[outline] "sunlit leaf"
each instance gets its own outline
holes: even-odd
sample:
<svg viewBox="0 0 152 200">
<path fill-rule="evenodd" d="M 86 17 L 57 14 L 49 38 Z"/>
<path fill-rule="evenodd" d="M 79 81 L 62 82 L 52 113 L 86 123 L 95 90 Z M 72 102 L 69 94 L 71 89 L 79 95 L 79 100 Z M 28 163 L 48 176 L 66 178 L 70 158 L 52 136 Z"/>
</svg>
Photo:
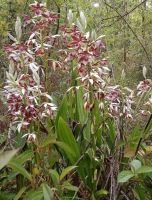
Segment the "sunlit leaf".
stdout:
<svg viewBox="0 0 152 200">
<path fill-rule="evenodd" d="M 65 121 L 60 117 L 59 119 L 58 126 L 58 136 L 60 141 L 63 142 L 71 148 L 74 153 L 74 158 L 72 158 L 76 160 L 75 161 L 79 158 L 80 154 L 79 146 L 76 141 L 71 130 L 67 125 Z"/>
<path fill-rule="evenodd" d="M 74 186 L 70 183 L 67 181 L 65 181 L 62 186 L 63 188 L 68 190 L 77 192 L 78 191 L 78 187 Z"/>
<path fill-rule="evenodd" d="M 49 170 L 49 171 L 51 175 L 51 177 L 55 185 L 59 183 L 59 176 L 58 172 L 54 169 L 53 169 Z"/>
<path fill-rule="evenodd" d="M 63 169 L 61 174 L 60 177 L 60 181 L 69 173 L 78 166 L 68 166 L 67 168 Z"/>
<path fill-rule="evenodd" d="M 130 164 L 134 171 L 136 171 L 141 168 L 141 161 L 134 159 L 136 160 L 133 160 Z"/>
<path fill-rule="evenodd" d="M 26 151 L 25 151 L 17 156 L 18 157 L 14 157 L 13 160 L 15 162 L 17 162 L 21 165 L 27 161 L 27 160 L 31 160 L 33 156 L 33 154 L 32 150 L 28 150 Z"/>
<path fill-rule="evenodd" d="M 21 24 L 22 26 L 21 20 L 18 16 L 15 24 L 15 30 L 18 41 L 21 39 L 22 31 Z"/>
<path fill-rule="evenodd" d="M 29 191 L 27 197 L 28 195 L 28 200 L 44 200 L 43 196 L 43 192 L 42 187 L 38 188 L 37 190 L 33 190 Z"/>
<path fill-rule="evenodd" d="M 139 168 L 139 169 L 135 172 L 139 174 L 142 173 L 148 173 L 152 172 L 152 167 L 147 166 L 143 166 Z"/>
<path fill-rule="evenodd" d="M 43 183 L 42 186 L 43 190 L 44 200 L 53 200 L 54 199 L 53 196 L 53 192 L 49 186 L 45 183 Z"/>
<path fill-rule="evenodd" d="M 108 191 L 104 189 L 100 189 L 102 190 L 98 190 L 95 194 L 96 197 L 99 198 L 100 198 L 107 195 L 108 193 Z"/>
<path fill-rule="evenodd" d="M 0 154 L 0 170 L 9 163 L 9 162 L 18 151 L 19 150 L 12 150 L 8 151 L 2 152 Z"/>
<path fill-rule="evenodd" d="M 19 200 L 25 191 L 26 191 L 27 187 L 22 187 L 24 188 L 21 188 L 14 198 L 14 200 Z"/>
<path fill-rule="evenodd" d="M 128 180 L 134 176 L 134 174 L 130 171 L 123 171 L 119 173 L 118 176 L 118 182 L 121 183 L 127 182 Z"/>
<path fill-rule="evenodd" d="M 10 167 L 15 171 L 23 175 L 23 176 L 31 181 L 32 179 L 32 177 L 30 173 L 28 172 L 27 171 L 22 165 L 19 164 L 21 163 L 14 161 L 10 161 L 9 164 Z"/>
</svg>

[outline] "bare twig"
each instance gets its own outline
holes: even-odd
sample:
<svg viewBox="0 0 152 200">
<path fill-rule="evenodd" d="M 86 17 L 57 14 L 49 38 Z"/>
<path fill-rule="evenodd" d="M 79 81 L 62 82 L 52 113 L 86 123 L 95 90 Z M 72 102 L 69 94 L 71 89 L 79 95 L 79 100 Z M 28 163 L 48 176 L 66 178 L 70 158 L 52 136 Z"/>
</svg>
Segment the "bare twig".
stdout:
<svg viewBox="0 0 152 200">
<path fill-rule="evenodd" d="M 121 192 L 123 196 L 124 196 L 126 200 L 130 200 L 130 199 L 122 190 Z"/>
<path fill-rule="evenodd" d="M 132 28 L 125 18 L 126 17 L 122 17 L 124 16 L 120 14 L 118 10 L 109 4 L 104 0 L 105 5 L 106 5 L 110 8 L 114 10 L 120 17 L 127 25 L 128 27 L 131 31 L 139 43 L 143 49 L 145 53 L 150 66 L 151 66 L 151 60 L 147 51 L 145 47 L 142 43 L 138 37 L 136 33 Z"/>
<path fill-rule="evenodd" d="M 123 15 L 121 16 L 123 17 L 127 16 L 139 7 L 147 1 L 148 0 L 146 0 L 142 1 L 142 2 L 138 4 L 134 7 L 128 12 L 127 12 Z M 116 15 L 114 16 L 102 19 L 102 21 L 111 20 L 109 19 L 120 18 L 115 21 L 115 22 L 119 21 L 121 19 L 120 16 L 121 15 Z"/>
</svg>

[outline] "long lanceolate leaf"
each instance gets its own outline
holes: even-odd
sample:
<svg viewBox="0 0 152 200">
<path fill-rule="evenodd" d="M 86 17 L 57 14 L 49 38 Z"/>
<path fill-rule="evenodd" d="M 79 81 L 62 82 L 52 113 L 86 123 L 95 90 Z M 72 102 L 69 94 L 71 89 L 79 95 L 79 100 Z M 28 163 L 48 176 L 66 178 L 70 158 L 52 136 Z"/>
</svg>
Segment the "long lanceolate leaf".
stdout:
<svg viewBox="0 0 152 200">
<path fill-rule="evenodd" d="M 14 198 L 14 200 L 19 200 L 25 191 L 26 191 L 27 187 L 22 187 L 24 188 L 21 188 L 19 192 L 18 192 Z"/>
<path fill-rule="evenodd" d="M 70 148 L 71 148 L 72 152 L 74 152 L 74 156 L 73 154 L 72 159 L 75 162 L 79 159 L 80 155 L 80 148 L 75 139 L 73 134 L 71 130 L 63 119 L 60 116 L 58 123 L 58 128 L 57 133 L 58 131 L 58 137 L 59 141 L 63 142 L 64 143 Z M 74 164 L 73 161 L 72 164 Z M 69 156 L 68 154 L 67 156 Z"/>
<path fill-rule="evenodd" d="M 18 162 L 12 160 L 12 161 L 9 162 L 9 166 L 15 171 L 23 175 L 23 176 L 31 181 L 32 179 L 32 177 L 30 173 Z"/>
<path fill-rule="evenodd" d="M 67 98 L 65 95 L 62 101 L 61 105 L 58 111 L 56 118 L 56 122 L 55 123 L 57 127 L 58 125 L 58 121 L 61 116 L 65 121 L 67 118 L 67 112 L 68 108 L 67 103 Z"/>
<path fill-rule="evenodd" d="M 42 186 L 43 190 L 44 200 L 53 200 L 54 199 L 53 196 L 53 192 L 49 186 L 45 183 L 43 183 Z"/>
<path fill-rule="evenodd" d="M 17 162 L 21 165 L 24 164 L 27 160 L 31 160 L 33 156 L 33 154 L 32 150 L 28 150 L 24 152 L 19 155 L 18 156 L 13 158 L 14 163 L 15 162 Z"/>
<path fill-rule="evenodd" d="M 86 110 L 83 108 L 84 103 L 83 96 L 82 88 L 78 88 L 80 89 L 76 91 L 76 98 L 77 102 L 76 100 L 77 105 L 77 109 L 79 118 L 79 121 L 82 123 L 80 124 L 84 124 L 86 122 L 87 114 Z"/>
<path fill-rule="evenodd" d="M 8 151 L 0 153 L 0 170 L 9 163 L 9 162 L 18 151 L 19 150 L 10 150 L 12 151 Z"/>
</svg>

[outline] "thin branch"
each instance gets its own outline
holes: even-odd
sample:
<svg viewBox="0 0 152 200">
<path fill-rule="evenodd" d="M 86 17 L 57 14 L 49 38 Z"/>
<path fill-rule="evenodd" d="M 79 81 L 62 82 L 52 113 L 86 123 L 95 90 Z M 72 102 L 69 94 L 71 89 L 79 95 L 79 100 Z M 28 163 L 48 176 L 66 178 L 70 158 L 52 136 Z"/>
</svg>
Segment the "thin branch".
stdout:
<svg viewBox="0 0 152 200">
<path fill-rule="evenodd" d="M 126 192 L 121 191 L 121 193 L 125 198 L 126 200 L 130 200 L 130 198 L 124 193 Z"/>
<path fill-rule="evenodd" d="M 148 0 L 146 0 L 142 1 L 142 2 L 138 4 L 134 7 L 128 12 L 127 12 L 123 15 L 121 16 L 123 17 L 127 16 L 139 7 L 147 1 Z M 119 21 L 121 19 L 120 16 L 121 15 L 116 15 L 114 16 L 102 19 L 102 21 L 111 20 L 109 19 L 120 18 L 115 21 L 115 22 Z"/>
<path fill-rule="evenodd" d="M 104 0 L 105 5 L 106 5 L 110 8 L 114 10 L 120 17 L 127 25 L 128 27 L 131 31 L 139 43 L 143 49 L 145 53 L 150 66 L 151 66 L 151 60 L 147 51 L 145 47 L 142 43 L 138 37 L 136 33 L 132 28 L 125 18 L 124 19 L 123 14 L 122 16 L 116 8 L 114 8 Z"/>
</svg>

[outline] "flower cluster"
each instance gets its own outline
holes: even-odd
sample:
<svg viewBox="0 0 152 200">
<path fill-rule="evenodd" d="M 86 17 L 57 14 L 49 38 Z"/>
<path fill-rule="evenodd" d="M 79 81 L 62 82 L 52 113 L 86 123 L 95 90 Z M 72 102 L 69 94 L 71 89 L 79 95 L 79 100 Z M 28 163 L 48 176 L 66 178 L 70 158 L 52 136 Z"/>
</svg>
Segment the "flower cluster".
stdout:
<svg viewBox="0 0 152 200">
<path fill-rule="evenodd" d="M 69 28 L 65 26 L 61 27 L 61 29 L 63 32 L 63 43 L 67 50 L 66 56 L 64 62 L 71 66 L 71 61 L 73 64 L 73 68 L 77 71 L 78 75 L 77 80 L 80 80 L 80 84 L 84 87 L 84 108 L 87 110 L 91 110 L 93 107 L 94 101 L 96 98 L 99 102 L 99 107 L 101 110 L 107 106 L 110 116 L 118 117 L 123 116 L 129 119 L 133 119 L 133 107 L 135 107 L 135 98 L 136 94 L 140 95 L 146 92 L 152 88 L 152 84 L 151 80 L 147 79 L 140 82 L 138 86 L 136 91 L 133 91 L 128 88 L 124 88 L 118 85 L 112 85 L 111 75 L 111 71 L 108 66 L 108 60 L 104 57 L 105 45 L 101 37 L 95 38 L 97 39 L 92 40 L 86 35 L 82 33 L 76 25 L 73 25 Z M 90 97 L 93 96 L 93 98 Z"/>
<path fill-rule="evenodd" d="M 24 22 L 23 27 L 29 26 L 30 28 L 26 41 L 21 41 L 22 30 L 22 26 L 21 22 L 19 18 L 17 19 L 15 27 L 16 33 L 16 38 L 11 35 L 10 34 L 10 38 L 14 43 L 5 46 L 4 49 L 7 54 L 10 61 L 9 72 L 7 72 L 7 79 L 4 92 L 7 100 L 8 106 L 8 110 L 12 118 L 13 123 L 17 125 L 19 131 L 23 128 L 25 129 L 32 124 L 35 120 L 43 120 L 47 117 L 53 118 L 55 114 L 56 108 L 55 104 L 52 103 L 52 98 L 46 91 L 44 82 L 45 78 L 45 70 L 41 59 L 50 48 L 52 48 L 52 41 L 53 35 L 47 35 L 43 31 L 49 28 L 51 24 L 55 24 L 58 18 L 58 14 L 51 12 L 46 9 L 45 4 L 41 4 L 36 2 L 30 5 L 31 12 L 31 16 L 24 16 Z"/>
<path fill-rule="evenodd" d="M 37 2 L 30 5 L 31 15 L 27 16 L 24 16 L 24 23 L 22 26 L 20 19 L 18 18 L 15 26 L 16 38 L 10 35 L 10 39 L 14 42 L 4 47 L 10 61 L 9 71 L 7 74 L 7 80 L 5 88 L 5 93 L 7 100 L 9 111 L 12 117 L 13 122 L 18 124 L 20 130 L 24 125 L 24 128 L 37 120 L 43 120 L 48 116 L 53 119 L 57 107 L 52 103 L 52 99 L 46 91 L 47 88 L 45 82 L 47 78 L 49 69 L 50 65 L 55 71 L 57 68 L 66 69 L 66 73 L 70 73 L 72 71 L 76 71 L 78 76 L 76 80 L 78 86 L 82 86 L 84 90 L 84 108 L 89 111 L 94 107 L 94 101 L 98 100 L 99 109 L 103 110 L 105 108 L 107 109 L 110 116 L 118 117 L 123 115 L 127 118 L 133 118 L 133 105 L 135 101 L 135 97 L 151 90 L 152 86 L 151 80 L 147 79 L 140 82 L 135 92 L 129 89 L 126 89 L 118 85 L 112 85 L 111 75 L 112 71 L 108 66 L 108 62 L 105 56 L 105 45 L 103 40 L 103 36 L 91 38 L 89 34 L 84 33 L 74 24 L 69 27 L 64 25 L 60 27 L 60 35 L 51 35 L 52 25 L 56 24 L 60 16 L 56 13 L 48 11 L 45 5 Z M 22 27 L 26 27 L 28 33 L 26 36 L 26 41 L 22 41 Z M 50 49 L 56 55 L 57 61 L 50 57 Z M 149 95 L 147 105 L 151 104 L 151 98 Z M 83 15 L 84 25 L 86 27 L 86 21 Z"/>
<path fill-rule="evenodd" d="M 147 91 L 152 88 L 152 81 L 149 79 L 145 79 L 145 80 L 140 82 L 137 87 L 138 93 L 138 95 L 145 93 Z"/>
</svg>

